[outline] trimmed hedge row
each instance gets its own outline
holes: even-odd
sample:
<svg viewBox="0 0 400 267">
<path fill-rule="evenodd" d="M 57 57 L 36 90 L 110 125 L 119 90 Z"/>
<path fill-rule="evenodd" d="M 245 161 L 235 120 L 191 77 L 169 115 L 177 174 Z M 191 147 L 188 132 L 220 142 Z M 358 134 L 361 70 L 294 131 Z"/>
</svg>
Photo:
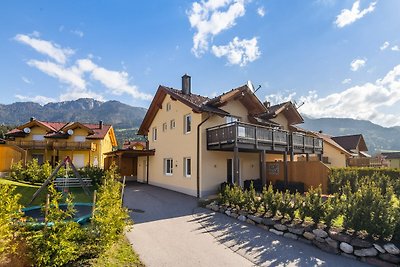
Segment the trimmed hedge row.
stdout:
<svg viewBox="0 0 400 267">
<path fill-rule="evenodd" d="M 398 197 L 400 197 L 400 169 L 378 168 L 351 168 L 332 168 L 330 174 L 328 178 L 328 193 L 332 194 L 335 193 L 341 193 L 341 189 L 348 183 L 350 186 L 352 192 L 356 192 L 365 179 L 364 177 L 370 177 L 383 191 L 389 186 L 391 186 Z"/>
<path fill-rule="evenodd" d="M 327 197 L 322 197 L 321 187 L 311 189 L 303 195 L 296 193 L 274 191 L 272 185 L 263 188 L 262 194 L 257 194 L 252 185 L 249 190 L 244 190 L 236 185 L 225 187 L 219 196 L 219 203 L 228 207 L 238 210 L 243 210 L 252 214 L 259 213 L 264 215 L 262 216 L 273 217 L 278 216 L 289 221 L 296 219 L 303 221 L 309 219 L 315 224 L 324 224 L 328 229 L 334 224 L 338 225 L 346 230 L 363 231 L 373 238 L 400 240 L 400 209 L 399 200 L 394 192 L 393 188 L 389 185 L 383 190 L 379 184 L 367 176 L 361 181 L 357 191 L 353 192 L 349 183 L 339 188 L 339 192 Z"/>
</svg>

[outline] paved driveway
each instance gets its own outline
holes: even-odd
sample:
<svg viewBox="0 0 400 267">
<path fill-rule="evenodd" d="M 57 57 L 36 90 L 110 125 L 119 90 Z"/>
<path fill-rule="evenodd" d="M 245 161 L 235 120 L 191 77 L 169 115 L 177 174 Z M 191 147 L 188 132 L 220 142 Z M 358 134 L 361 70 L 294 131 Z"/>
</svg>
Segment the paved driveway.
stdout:
<svg viewBox="0 0 400 267">
<path fill-rule="evenodd" d="M 186 266 L 190 267 L 195 266 L 292 266 L 367 266 L 363 263 L 339 256 L 326 253 L 310 245 L 280 237 L 254 226 L 240 222 L 222 214 L 212 212 L 206 209 L 197 207 L 197 199 L 189 196 L 149 185 L 134 184 L 127 186 L 124 201 L 125 205 L 132 210 L 131 216 L 135 223 L 132 231 L 127 234 L 128 239 L 146 266 L 150 267 L 171 266 Z"/>
</svg>

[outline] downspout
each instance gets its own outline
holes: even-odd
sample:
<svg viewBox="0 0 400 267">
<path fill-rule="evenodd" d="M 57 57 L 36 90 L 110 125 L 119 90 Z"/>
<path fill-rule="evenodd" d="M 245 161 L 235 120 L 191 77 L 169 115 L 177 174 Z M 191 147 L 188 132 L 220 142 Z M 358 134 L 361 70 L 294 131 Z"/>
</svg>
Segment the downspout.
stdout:
<svg viewBox="0 0 400 267">
<path fill-rule="evenodd" d="M 147 155 L 146 160 L 146 184 L 149 184 L 149 155 Z M 146 140 L 146 150 L 149 150 L 149 145 L 148 136 L 145 136 Z"/>
<path fill-rule="evenodd" d="M 197 198 L 201 197 L 200 196 L 200 129 L 201 125 L 205 123 L 211 116 L 211 114 L 209 113 L 206 119 L 205 119 L 198 125 L 197 126 Z"/>
</svg>

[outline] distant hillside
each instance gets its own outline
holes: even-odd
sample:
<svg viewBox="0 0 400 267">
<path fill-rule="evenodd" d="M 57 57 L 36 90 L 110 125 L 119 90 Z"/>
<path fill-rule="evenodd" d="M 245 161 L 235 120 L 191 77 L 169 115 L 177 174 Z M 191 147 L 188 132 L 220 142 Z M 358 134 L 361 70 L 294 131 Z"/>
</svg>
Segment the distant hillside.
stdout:
<svg viewBox="0 0 400 267">
<path fill-rule="evenodd" d="M 360 120 L 337 118 L 328 118 L 312 119 L 305 116 L 304 117 L 305 122 L 300 127 L 310 130 L 317 131 L 321 130 L 325 133 L 336 136 L 341 135 L 358 134 L 362 133 L 368 146 L 370 154 L 374 154 L 382 150 L 400 150 L 400 144 L 399 140 L 400 132 L 400 126 L 386 128 L 365 120 Z"/>
<path fill-rule="evenodd" d="M 52 103 L 49 103 L 43 106 L 39 104 L 31 102 L 18 102 L 7 105 L 0 104 L 0 124 L 12 125 L 16 125 L 24 123 L 28 121 L 30 117 L 34 117 L 40 120 L 49 121 L 55 121 L 68 122 L 70 121 L 91 122 L 95 123 L 102 119 L 104 123 L 113 124 L 115 128 L 138 128 L 146 112 L 146 108 L 134 107 L 130 106 L 117 101 L 111 101 L 103 102 L 88 98 L 84 98 L 73 101 L 68 101 Z"/>
</svg>

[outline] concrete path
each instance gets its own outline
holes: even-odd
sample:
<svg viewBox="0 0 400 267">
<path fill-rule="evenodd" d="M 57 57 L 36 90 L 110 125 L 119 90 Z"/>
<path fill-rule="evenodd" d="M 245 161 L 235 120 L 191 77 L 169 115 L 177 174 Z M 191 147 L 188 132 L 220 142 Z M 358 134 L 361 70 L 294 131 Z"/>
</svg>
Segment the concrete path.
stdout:
<svg viewBox="0 0 400 267">
<path fill-rule="evenodd" d="M 189 196 L 153 186 L 136 184 L 127 186 L 124 200 L 125 206 L 132 210 L 131 216 L 135 223 L 134 228 L 127 236 L 134 249 L 147 267 L 174 266 L 208 266 L 298 266 L 368 266 L 364 263 L 343 257 L 326 253 L 312 246 L 280 237 L 254 226 L 240 222 L 222 214 L 212 212 L 206 209 L 197 207 L 197 199 Z"/>
</svg>

